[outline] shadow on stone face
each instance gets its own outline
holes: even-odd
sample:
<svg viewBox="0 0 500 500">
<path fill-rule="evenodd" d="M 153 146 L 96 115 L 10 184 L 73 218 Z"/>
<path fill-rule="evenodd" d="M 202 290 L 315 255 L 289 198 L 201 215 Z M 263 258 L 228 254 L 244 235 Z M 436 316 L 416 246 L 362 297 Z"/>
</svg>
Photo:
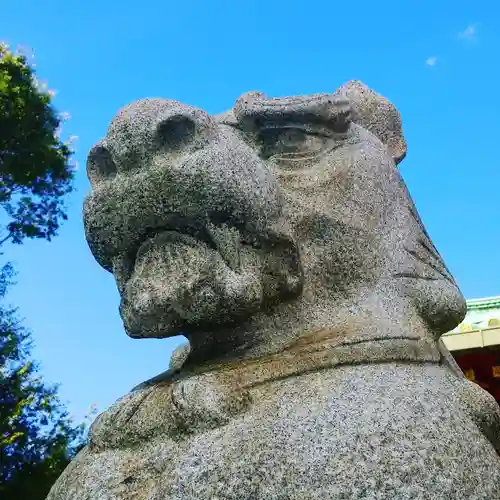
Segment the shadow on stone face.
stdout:
<svg viewBox="0 0 500 500">
<path fill-rule="evenodd" d="M 407 155 L 400 115 L 391 103 L 359 82 L 349 82 L 334 93 L 272 99 L 258 92 L 244 94 L 230 111 L 215 117 L 182 103 L 161 99 L 136 101 L 117 113 L 105 137 L 89 154 L 88 171 L 92 186 L 84 211 L 86 237 L 98 262 L 115 276 L 121 296 L 120 308 L 126 332 L 134 338 L 185 336 L 189 342 L 175 351 L 167 371 L 139 385 L 95 421 L 88 445 L 53 487 L 49 500 L 77 498 L 135 499 L 393 498 L 500 498 L 499 408 L 488 395 L 465 379 L 438 337 L 464 319 L 466 302 L 424 227 L 396 165 Z"/>
</svg>

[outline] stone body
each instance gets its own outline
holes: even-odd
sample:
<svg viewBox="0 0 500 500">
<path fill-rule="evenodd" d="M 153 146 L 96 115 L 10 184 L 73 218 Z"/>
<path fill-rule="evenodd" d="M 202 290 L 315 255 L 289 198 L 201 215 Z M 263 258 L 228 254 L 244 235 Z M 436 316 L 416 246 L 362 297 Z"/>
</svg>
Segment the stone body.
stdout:
<svg viewBox="0 0 500 500">
<path fill-rule="evenodd" d="M 392 104 L 359 82 L 350 82 L 331 94 L 272 99 L 256 92 L 243 95 L 229 112 L 213 117 L 195 108 L 164 99 L 140 100 L 118 112 L 105 137 L 89 154 L 88 173 L 93 187 L 84 209 L 87 240 L 99 264 L 114 274 L 121 296 L 121 312 L 127 334 L 137 338 L 185 335 L 190 342 L 174 354 L 169 370 L 139 385 L 96 419 L 91 429 L 89 443 L 64 472 L 49 494 L 48 500 L 295 499 L 500 499 L 500 409 L 492 396 L 465 379 L 439 338 L 463 319 L 466 303 L 425 229 L 396 166 L 407 154 L 399 114 Z"/>
</svg>

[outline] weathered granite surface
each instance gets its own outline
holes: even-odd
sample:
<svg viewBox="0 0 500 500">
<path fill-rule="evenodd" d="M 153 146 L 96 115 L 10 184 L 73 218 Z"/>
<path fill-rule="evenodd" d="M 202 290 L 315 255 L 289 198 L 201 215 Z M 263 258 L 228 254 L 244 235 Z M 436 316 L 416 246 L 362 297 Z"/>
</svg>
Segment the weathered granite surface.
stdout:
<svg viewBox="0 0 500 500">
<path fill-rule="evenodd" d="M 133 337 L 165 337 L 183 333 L 190 343 L 175 352 L 169 370 L 135 388 L 94 421 L 89 444 L 73 461 L 50 492 L 49 500 L 294 499 L 500 499 L 500 408 L 489 394 L 465 379 L 438 337 L 458 324 L 465 315 L 465 301 L 425 229 L 396 166 L 407 154 L 399 114 L 391 103 L 358 82 L 350 82 L 331 94 L 270 99 L 256 91 L 242 96 L 228 113 L 213 117 L 198 109 L 166 99 L 140 100 L 126 107 L 113 119 L 106 136 L 89 154 L 88 171 L 93 189 L 85 204 L 85 229 L 90 248 L 100 264 L 114 274 L 121 294 L 121 313 L 127 333 Z"/>
</svg>

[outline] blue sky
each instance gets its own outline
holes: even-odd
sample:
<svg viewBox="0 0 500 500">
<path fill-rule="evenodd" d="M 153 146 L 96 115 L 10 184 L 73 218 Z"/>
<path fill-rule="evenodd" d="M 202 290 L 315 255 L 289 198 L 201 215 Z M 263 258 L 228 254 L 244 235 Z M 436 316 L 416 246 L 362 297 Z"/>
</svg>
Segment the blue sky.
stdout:
<svg viewBox="0 0 500 500">
<path fill-rule="evenodd" d="M 79 165 L 74 194 L 68 198 L 69 219 L 54 242 L 28 242 L 22 247 L 8 247 L 6 254 L 16 263 L 20 276 L 9 297 L 34 333 L 35 351 L 47 380 L 61 383 L 61 396 L 77 419 L 95 402 L 101 411 L 139 382 L 165 369 L 173 348 L 183 339 L 131 340 L 125 335 L 118 312 L 119 299 L 113 278 L 96 264 L 85 242 L 81 217 L 82 201 L 89 189 L 84 167 L 87 151 L 104 133 L 111 118 L 121 106 L 142 97 L 165 97 L 183 101 L 214 113 L 229 109 L 241 92 L 259 90 L 274 96 L 333 91 L 348 79 L 360 79 L 395 103 L 402 114 L 409 153 L 400 167 L 426 226 L 467 298 L 500 295 L 500 268 L 498 261 L 500 242 L 500 167 L 497 149 L 500 144 L 500 2 L 495 0 L 402 2 L 398 0 L 345 2 L 277 0 L 233 1 L 101 1 L 18 0 L 2 5 L 0 39 L 34 49 L 39 78 L 57 91 L 55 105 L 72 116 L 64 128 L 64 136 L 78 135 L 75 159 Z"/>
</svg>

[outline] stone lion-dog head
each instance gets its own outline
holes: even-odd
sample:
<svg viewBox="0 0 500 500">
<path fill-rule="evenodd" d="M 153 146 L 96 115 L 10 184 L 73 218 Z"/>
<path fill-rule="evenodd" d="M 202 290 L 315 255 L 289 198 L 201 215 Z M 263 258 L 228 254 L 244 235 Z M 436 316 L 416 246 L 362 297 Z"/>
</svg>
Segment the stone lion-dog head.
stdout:
<svg viewBox="0 0 500 500">
<path fill-rule="evenodd" d="M 275 350 L 309 332 L 327 329 L 354 341 L 383 334 L 397 338 L 437 337 L 460 322 L 466 309 L 463 297 L 424 228 L 396 166 L 407 154 L 400 116 L 393 104 L 354 80 L 331 94 L 270 99 L 257 91 L 243 95 L 229 112 L 212 117 L 203 110 L 167 99 L 143 99 L 124 107 L 113 120 L 106 135 L 89 153 L 87 169 L 93 189 L 85 204 L 84 216 L 87 239 L 94 256 L 103 267 L 114 274 L 121 296 L 120 309 L 126 331 L 132 337 L 165 337 L 183 334 L 190 340 L 191 351 L 202 358 L 218 356 L 252 356 Z"/>
</svg>

